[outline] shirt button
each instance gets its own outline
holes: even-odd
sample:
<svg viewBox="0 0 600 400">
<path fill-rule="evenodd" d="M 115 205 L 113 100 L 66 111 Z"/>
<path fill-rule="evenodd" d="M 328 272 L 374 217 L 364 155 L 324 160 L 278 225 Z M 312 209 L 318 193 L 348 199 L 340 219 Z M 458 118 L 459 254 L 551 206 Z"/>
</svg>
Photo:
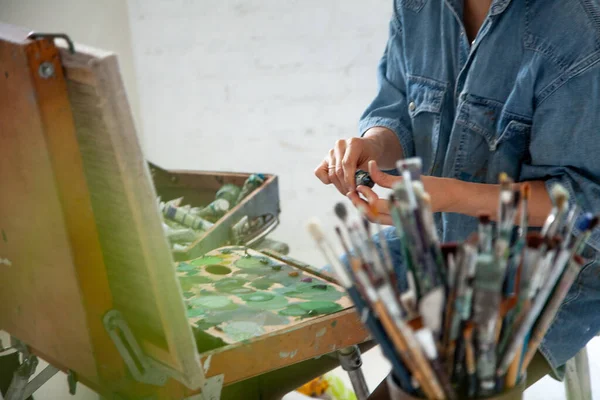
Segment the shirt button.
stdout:
<svg viewBox="0 0 600 400">
<path fill-rule="evenodd" d="M 411 110 L 411 112 L 415 111 L 416 108 L 416 104 L 415 103 L 411 101 L 408 106 L 410 112 Z"/>
</svg>

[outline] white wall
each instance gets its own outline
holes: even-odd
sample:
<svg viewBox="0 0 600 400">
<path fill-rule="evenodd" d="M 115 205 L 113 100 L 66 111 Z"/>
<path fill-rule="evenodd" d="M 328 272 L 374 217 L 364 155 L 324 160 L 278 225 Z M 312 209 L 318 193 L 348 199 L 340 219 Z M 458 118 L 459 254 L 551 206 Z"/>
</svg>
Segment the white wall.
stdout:
<svg viewBox="0 0 600 400">
<path fill-rule="evenodd" d="M 126 0 L 0 0 L 0 22 L 19 25 L 32 30 L 47 32 L 60 32 L 67 33 L 74 42 L 113 51 L 118 54 L 120 66 L 126 89 L 136 122 L 141 133 L 139 103 L 133 61 L 131 45 L 131 38 Z"/>
<path fill-rule="evenodd" d="M 387 26 L 392 8 L 392 0 L 351 1 L 337 0 L 223 0 L 219 1 L 161 0 L 129 0 L 134 54 L 140 95 L 146 152 L 149 159 L 163 166 L 201 170 L 232 170 L 246 172 L 271 172 L 280 175 L 282 223 L 273 236 L 289 243 L 294 256 L 315 264 L 324 263 L 304 229 L 307 219 L 314 215 L 324 218 L 327 225 L 332 229 L 331 209 L 340 196 L 330 187 L 324 187 L 313 175 L 313 170 L 337 139 L 356 135 L 358 118 L 374 94 L 376 86 L 375 68 L 385 45 Z"/>
</svg>

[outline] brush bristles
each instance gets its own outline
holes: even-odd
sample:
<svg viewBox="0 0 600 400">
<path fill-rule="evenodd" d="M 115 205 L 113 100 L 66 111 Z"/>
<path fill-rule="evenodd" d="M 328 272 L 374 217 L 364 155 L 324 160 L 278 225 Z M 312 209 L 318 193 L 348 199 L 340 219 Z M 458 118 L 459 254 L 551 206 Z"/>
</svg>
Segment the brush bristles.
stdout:
<svg viewBox="0 0 600 400">
<path fill-rule="evenodd" d="M 588 229 L 590 231 L 596 228 L 597 227 L 600 220 L 599 216 L 594 216 L 590 222 Z"/>
<path fill-rule="evenodd" d="M 319 221 L 316 219 L 311 219 L 307 224 L 307 229 L 308 231 L 314 239 L 315 241 L 319 242 L 319 243 L 323 241 L 325 237 L 320 225 Z"/>
<path fill-rule="evenodd" d="M 543 244 L 544 240 L 544 238 L 538 233 L 540 232 L 530 232 L 529 234 L 528 232 L 526 239 L 526 243 L 528 248 L 537 249 L 539 249 L 542 244 Z"/>
<path fill-rule="evenodd" d="M 531 194 L 531 185 L 528 183 L 526 183 L 521 186 L 521 195 L 524 201 L 529 199 Z"/>
<path fill-rule="evenodd" d="M 467 341 L 469 341 L 472 339 L 474 327 L 474 323 L 472 321 L 468 321 L 465 325 L 464 332 L 464 336 Z"/>
<path fill-rule="evenodd" d="M 566 200 L 567 202 L 570 196 L 569 193 L 565 187 L 559 184 L 554 184 L 556 185 L 553 185 L 550 191 L 550 196 L 556 206 L 560 209 L 562 207 L 559 207 L 559 203 L 560 201 L 562 206 Z"/>
<path fill-rule="evenodd" d="M 484 225 L 486 225 L 490 223 L 490 216 L 487 214 L 480 214 L 479 217 L 479 222 Z"/>
<path fill-rule="evenodd" d="M 334 207 L 334 211 L 338 218 L 344 222 L 345 222 L 348 216 L 348 212 L 346 207 L 343 203 L 339 202 Z"/>
</svg>

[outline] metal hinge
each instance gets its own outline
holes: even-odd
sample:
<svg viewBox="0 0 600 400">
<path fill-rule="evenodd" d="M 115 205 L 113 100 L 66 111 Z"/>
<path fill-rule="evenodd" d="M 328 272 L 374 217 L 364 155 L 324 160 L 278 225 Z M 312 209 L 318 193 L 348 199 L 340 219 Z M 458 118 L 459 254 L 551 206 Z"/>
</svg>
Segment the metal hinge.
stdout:
<svg viewBox="0 0 600 400">
<path fill-rule="evenodd" d="M 139 382 L 159 386 L 164 386 L 168 377 L 166 372 L 160 370 L 153 365 L 142 351 L 133 334 L 119 311 L 115 310 L 108 311 L 103 319 L 104 326 L 110 337 L 124 361 L 134 379 Z"/>
<path fill-rule="evenodd" d="M 191 396 L 183 400 L 220 400 L 224 379 L 224 375 L 220 374 L 206 379 L 203 386 L 202 393 Z"/>
</svg>

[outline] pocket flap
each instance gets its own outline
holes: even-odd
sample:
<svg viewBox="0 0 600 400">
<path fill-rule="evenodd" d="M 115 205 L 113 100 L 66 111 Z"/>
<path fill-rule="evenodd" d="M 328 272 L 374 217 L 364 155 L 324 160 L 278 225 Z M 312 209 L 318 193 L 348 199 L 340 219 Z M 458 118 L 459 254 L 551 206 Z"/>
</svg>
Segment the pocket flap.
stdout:
<svg viewBox="0 0 600 400">
<path fill-rule="evenodd" d="M 414 117 L 422 112 L 440 113 L 443 101 L 447 88 L 447 84 L 428 78 L 412 75 L 408 75 L 407 79 L 408 93 L 408 110 L 411 117 Z"/>
</svg>

